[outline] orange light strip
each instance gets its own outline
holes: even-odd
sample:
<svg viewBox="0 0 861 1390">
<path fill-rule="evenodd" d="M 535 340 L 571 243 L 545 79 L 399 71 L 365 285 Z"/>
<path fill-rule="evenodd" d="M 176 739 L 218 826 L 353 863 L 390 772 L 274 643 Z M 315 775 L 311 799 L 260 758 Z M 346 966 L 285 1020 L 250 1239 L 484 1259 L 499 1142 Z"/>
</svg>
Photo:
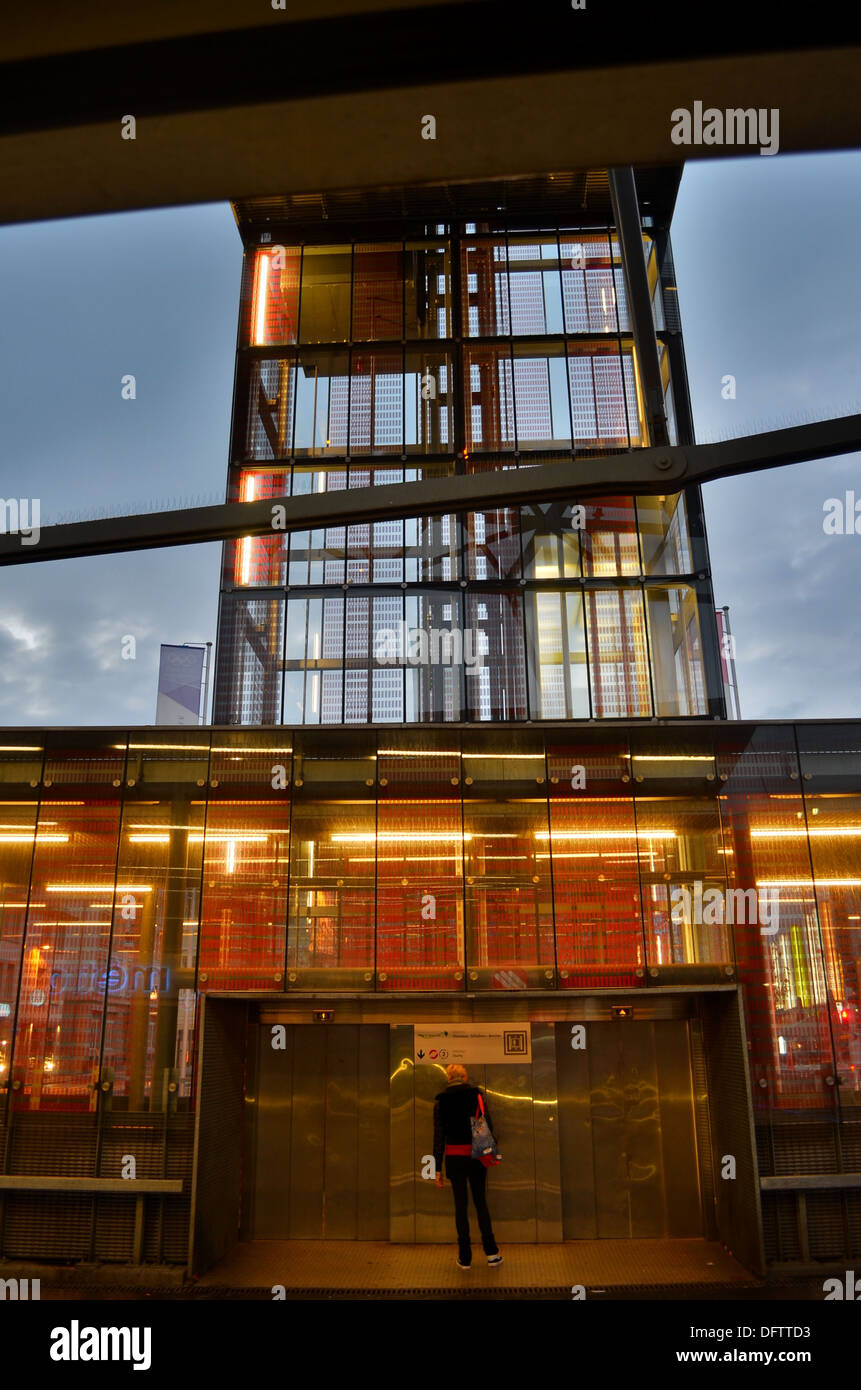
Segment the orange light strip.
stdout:
<svg viewBox="0 0 861 1390">
<path fill-rule="evenodd" d="M 606 830 L 584 831 L 560 831 L 556 830 L 552 832 L 543 831 L 535 832 L 535 838 L 540 841 L 557 840 L 595 840 L 634 839 L 648 841 L 658 839 L 677 839 L 677 832 L 669 829 L 653 829 L 655 830 L 621 831 Z"/>
<path fill-rule="evenodd" d="M 253 345 L 265 345 L 265 334 L 266 312 L 268 305 L 268 289 L 270 262 L 267 253 L 259 253 L 256 270 L 253 318 L 254 328 Z"/>
<path fill-rule="evenodd" d="M 245 585 L 249 584 L 252 552 L 252 538 L 244 537 L 240 544 L 240 582 Z M 244 480 L 242 502 L 250 502 L 256 500 L 256 481 L 254 475 L 246 475 Z"/>
<path fill-rule="evenodd" d="M 817 837 L 861 837 L 861 825 L 827 827 L 823 826 L 811 827 L 807 829 L 801 828 L 786 829 L 774 827 L 757 828 L 750 831 L 751 838 L 796 838 Z"/>
<path fill-rule="evenodd" d="M 0 832 L 0 844 L 32 844 L 34 840 L 38 844 L 63 844 L 68 843 L 70 837 L 66 834 L 33 832 Z"/>
</svg>

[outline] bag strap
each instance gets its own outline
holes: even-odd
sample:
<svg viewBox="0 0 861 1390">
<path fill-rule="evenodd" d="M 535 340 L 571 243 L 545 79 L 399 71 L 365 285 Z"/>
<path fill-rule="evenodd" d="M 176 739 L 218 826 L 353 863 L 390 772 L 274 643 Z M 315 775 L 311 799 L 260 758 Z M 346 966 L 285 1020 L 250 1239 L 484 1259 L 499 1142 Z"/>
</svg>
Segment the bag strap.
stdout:
<svg viewBox="0 0 861 1390">
<path fill-rule="evenodd" d="M 480 1091 L 477 1092 L 478 1098 L 478 1109 L 477 1114 L 484 1116 L 484 1105 L 482 1096 Z"/>
</svg>

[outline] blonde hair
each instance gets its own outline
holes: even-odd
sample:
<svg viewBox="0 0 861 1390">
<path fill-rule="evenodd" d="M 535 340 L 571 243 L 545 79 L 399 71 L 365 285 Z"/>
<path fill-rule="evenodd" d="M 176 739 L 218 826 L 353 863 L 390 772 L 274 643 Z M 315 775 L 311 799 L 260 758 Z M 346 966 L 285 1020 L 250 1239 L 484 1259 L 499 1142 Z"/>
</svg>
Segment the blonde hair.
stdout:
<svg viewBox="0 0 861 1390">
<path fill-rule="evenodd" d="M 468 1081 L 468 1076 L 467 1069 L 461 1064 L 451 1064 L 446 1069 L 446 1075 L 449 1082 L 457 1080 Z"/>
</svg>

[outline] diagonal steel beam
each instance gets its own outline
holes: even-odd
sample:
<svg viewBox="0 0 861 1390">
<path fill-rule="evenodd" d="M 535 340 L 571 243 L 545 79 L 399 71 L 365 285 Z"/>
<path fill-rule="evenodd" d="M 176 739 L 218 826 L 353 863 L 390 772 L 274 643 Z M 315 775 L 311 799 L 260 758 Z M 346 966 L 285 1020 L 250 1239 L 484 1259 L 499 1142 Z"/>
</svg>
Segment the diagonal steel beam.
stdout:
<svg viewBox="0 0 861 1390">
<path fill-rule="evenodd" d="M 664 448 L 670 444 L 652 305 L 643 246 L 642 221 L 633 168 L 629 166 L 608 170 L 608 177 L 614 220 L 622 254 L 622 265 L 627 294 L 627 303 L 645 400 L 648 439 L 655 447 Z"/>
<path fill-rule="evenodd" d="M 27 536 L 0 535 L 0 566 L 167 547 L 336 526 L 563 500 L 573 504 L 591 497 L 668 493 L 692 484 L 861 450 L 861 414 L 710 444 L 636 450 L 619 454 L 389 485 L 94 520 L 42 528 L 37 543 L 25 543 Z M 9 517 L 0 505 L 0 524 L 5 525 Z"/>
</svg>

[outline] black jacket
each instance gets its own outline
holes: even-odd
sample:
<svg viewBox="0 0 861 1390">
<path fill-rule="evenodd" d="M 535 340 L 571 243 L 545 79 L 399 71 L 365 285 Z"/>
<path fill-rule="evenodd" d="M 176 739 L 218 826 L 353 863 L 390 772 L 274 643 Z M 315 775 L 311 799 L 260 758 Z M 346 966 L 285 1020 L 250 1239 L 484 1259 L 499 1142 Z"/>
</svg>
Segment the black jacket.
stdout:
<svg viewBox="0 0 861 1390">
<path fill-rule="evenodd" d="M 482 1095 L 486 1120 L 495 1138 L 495 1132 L 484 1094 L 475 1086 L 467 1082 L 456 1082 L 451 1084 L 436 1096 L 434 1104 L 434 1142 L 433 1149 L 437 1172 L 442 1171 L 445 1145 L 450 1144 L 467 1145 L 472 1143 L 472 1135 L 470 1121 L 478 1112 L 478 1095 Z"/>
</svg>

